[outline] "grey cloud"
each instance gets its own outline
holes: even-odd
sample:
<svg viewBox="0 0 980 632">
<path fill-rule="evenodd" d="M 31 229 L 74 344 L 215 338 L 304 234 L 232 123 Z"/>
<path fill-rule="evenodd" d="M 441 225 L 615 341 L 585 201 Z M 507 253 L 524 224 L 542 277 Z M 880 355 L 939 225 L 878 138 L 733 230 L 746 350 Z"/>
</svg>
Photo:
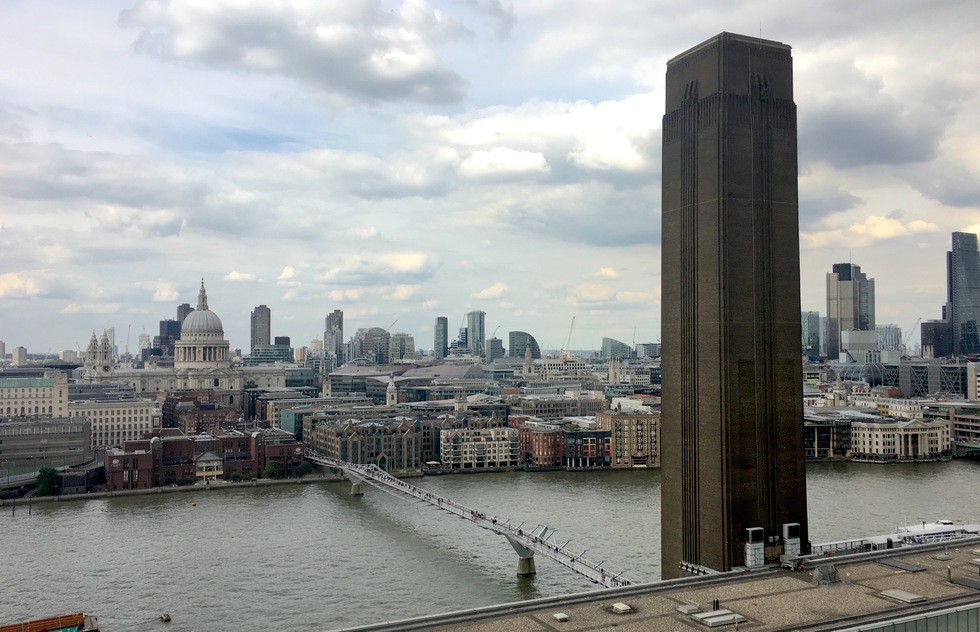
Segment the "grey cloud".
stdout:
<svg viewBox="0 0 980 632">
<path fill-rule="evenodd" d="M 200 201 L 207 189 L 204 183 L 193 179 L 178 171 L 171 171 L 148 160 L 104 152 L 84 152 L 66 149 L 56 144 L 26 144 L 0 144 L 0 191 L 10 197 L 28 200 L 61 200 L 70 201 L 87 200 L 138 208 L 165 208 L 192 204 Z"/>
<path fill-rule="evenodd" d="M 980 179 L 961 165 L 954 165 L 938 164 L 924 170 L 917 170 L 908 176 L 911 183 L 924 195 L 948 205 L 958 207 L 980 207 Z"/>
<path fill-rule="evenodd" d="M 510 38 L 513 28 L 517 22 L 513 5 L 510 1 L 505 4 L 504 0 L 462 0 L 462 4 L 489 16 L 495 19 L 497 23 L 496 32 L 499 40 Z"/>
<path fill-rule="evenodd" d="M 828 186 L 824 183 L 820 183 L 820 186 L 808 187 L 802 184 L 799 194 L 800 228 L 805 230 L 813 227 L 823 218 L 831 214 L 846 211 L 856 207 L 862 203 L 862 199 L 838 187 Z"/>
<path fill-rule="evenodd" d="M 584 192 L 573 201 L 566 199 L 530 199 L 526 202 L 514 204 L 507 210 L 508 221 L 515 232 L 552 237 L 574 244 L 585 244 L 606 247 L 629 246 L 643 244 L 658 244 L 660 240 L 660 216 L 654 209 L 659 206 L 659 189 L 634 190 L 626 192 L 611 190 L 604 186 L 596 186 Z"/>
<path fill-rule="evenodd" d="M 799 142 L 801 161 L 822 160 L 837 168 L 852 168 L 866 165 L 885 164 L 893 165 L 927 161 L 933 158 L 943 133 L 943 125 L 933 118 L 926 116 L 911 117 L 902 112 L 900 107 L 895 103 L 855 104 L 838 102 L 810 114 L 801 122 Z"/>
<path fill-rule="evenodd" d="M 0 137 L 4 137 L 16 140 L 26 139 L 30 132 L 30 128 L 26 121 L 36 113 L 31 110 L 6 101 L 0 101 Z"/>
<path fill-rule="evenodd" d="M 429 43 L 464 37 L 469 33 L 459 23 L 421 3 L 405 3 L 397 13 L 385 12 L 381 4 L 370 0 L 349 0 L 341 6 L 325 7 L 315 4 L 295 7 L 257 4 L 250 8 L 229 5 L 217 10 L 202 11 L 191 4 L 177 0 L 165 5 L 143 2 L 120 15 L 121 25 L 143 29 L 134 43 L 135 50 L 161 59 L 229 70 L 279 75 L 293 78 L 325 92 L 357 100 L 382 101 L 409 101 L 432 104 L 455 103 L 466 93 L 466 81 L 439 59 Z"/>
</svg>

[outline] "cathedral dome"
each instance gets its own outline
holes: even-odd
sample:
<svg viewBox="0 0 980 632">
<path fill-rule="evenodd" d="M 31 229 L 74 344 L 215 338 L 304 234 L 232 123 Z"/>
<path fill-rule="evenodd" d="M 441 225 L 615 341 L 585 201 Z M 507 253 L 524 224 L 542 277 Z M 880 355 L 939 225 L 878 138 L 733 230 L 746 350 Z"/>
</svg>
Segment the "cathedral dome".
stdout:
<svg viewBox="0 0 980 632">
<path fill-rule="evenodd" d="M 181 326 L 181 338 L 186 334 L 217 334 L 223 337 L 223 326 L 219 317 L 212 311 L 208 308 L 206 292 L 202 281 L 197 308 L 189 313 L 185 318 Z"/>
<path fill-rule="evenodd" d="M 205 308 L 192 310 L 184 320 L 181 327 L 181 336 L 185 333 L 198 333 L 219 334 L 223 335 L 223 326 L 221 320 L 214 312 Z"/>
</svg>

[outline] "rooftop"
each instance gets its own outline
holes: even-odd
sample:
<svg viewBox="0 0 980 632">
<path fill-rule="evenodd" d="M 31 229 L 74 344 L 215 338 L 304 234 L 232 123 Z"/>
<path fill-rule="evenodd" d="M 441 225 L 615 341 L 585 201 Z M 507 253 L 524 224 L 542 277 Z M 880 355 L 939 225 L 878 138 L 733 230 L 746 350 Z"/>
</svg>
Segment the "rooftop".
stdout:
<svg viewBox="0 0 980 632">
<path fill-rule="evenodd" d="M 755 632 L 821 631 L 854 629 L 874 622 L 895 619 L 919 613 L 968 606 L 980 608 L 980 584 L 977 580 L 980 537 L 950 545 L 925 545 L 871 554 L 832 558 L 842 581 L 824 586 L 814 582 L 814 564 L 801 573 L 775 568 L 752 572 L 734 572 L 508 604 L 452 614 L 362 627 L 356 630 L 407 630 L 416 629 L 475 632 L 614 630 L 662 632 L 706 631 L 712 628 L 692 616 L 713 610 L 712 601 L 718 600 L 720 608 L 744 617 L 738 628 Z M 630 613 L 618 614 L 614 605 L 622 602 L 630 607 Z M 553 615 L 564 612 L 568 619 L 560 623 Z M 722 628 L 733 629 L 733 621 Z M 947 580 L 947 568 L 953 581 Z M 552 572 L 550 567 L 538 571 Z"/>
</svg>

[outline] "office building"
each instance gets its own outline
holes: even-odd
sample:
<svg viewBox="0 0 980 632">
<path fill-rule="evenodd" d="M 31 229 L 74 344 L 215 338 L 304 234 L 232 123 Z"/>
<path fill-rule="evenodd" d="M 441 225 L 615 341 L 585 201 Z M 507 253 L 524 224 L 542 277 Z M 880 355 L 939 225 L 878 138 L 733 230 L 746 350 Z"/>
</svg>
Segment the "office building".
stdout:
<svg viewBox="0 0 980 632">
<path fill-rule="evenodd" d="M 47 417 L 66 417 L 68 408 L 68 375 L 60 371 L 45 371 L 42 377 L 28 377 L 0 378 L 0 418 Z"/>
<path fill-rule="evenodd" d="M 391 362 L 404 359 L 415 355 L 415 345 L 414 336 L 406 333 L 395 333 L 390 336 L 389 349 L 389 358 Z"/>
<path fill-rule="evenodd" d="M 522 331 L 511 331 L 509 334 L 509 356 L 515 358 L 525 358 L 526 350 L 530 346 L 532 359 L 541 359 L 541 351 L 537 341 L 534 337 L 527 333 Z"/>
<path fill-rule="evenodd" d="M 486 356 L 488 361 L 491 362 L 496 359 L 505 357 L 505 350 L 503 346 L 502 340 L 495 337 L 493 337 L 487 340 Z"/>
<path fill-rule="evenodd" d="M 191 312 L 194 311 L 189 303 L 180 304 L 177 308 L 177 314 L 176 319 L 178 323 L 182 323 Z M 180 333 L 178 330 L 177 334 L 178 338 Z"/>
<path fill-rule="evenodd" d="M 879 351 L 899 351 L 903 343 L 901 328 L 898 325 L 894 324 L 882 325 L 876 327 L 877 346 Z"/>
<path fill-rule="evenodd" d="M 970 356 L 980 354 L 980 335 L 978 335 L 978 323 L 980 323 L 980 254 L 977 235 L 972 233 L 954 232 L 952 236 L 952 249 L 947 254 L 947 272 L 948 304 L 945 317 L 950 321 L 952 342 L 952 354 L 958 356 Z"/>
<path fill-rule="evenodd" d="M 345 352 L 343 316 L 343 311 L 339 310 L 335 310 L 325 316 L 325 323 L 324 342 L 323 346 L 324 350 L 326 367 L 334 368 L 340 366 L 346 361 Z"/>
<path fill-rule="evenodd" d="M 846 330 L 861 331 L 871 331 L 875 329 L 875 281 L 862 272 L 859 266 L 847 262 L 832 265 L 832 271 L 826 275 L 827 290 L 828 344 L 828 358 L 835 361 L 841 357 L 841 332 Z"/>
<path fill-rule="evenodd" d="M 264 304 L 256 307 L 251 314 L 251 339 L 250 350 L 254 351 L 256 346 L 263 346 L 271 344 L 271 310 Z"/>
<path fill-rule="evenodd" d="M 662 234 L 662 359 L 670 369 L 662 375 L 662 576 L 667 579 L 710 570 L 725 571 L 744 565 L 754 567 L 777 558 L 784 551 L 782 536 L 785 524 L 793 538 L 786 543 L 790 551 L 797 542 L 807 542 L 802 397 L 796 107 L 794 103 L 791 48 L 778 42 L 723 33 L 670 60 L 667 65 L 666 106 L 663 119 Z"/>
<path fill-rule="evenodd" d="M 614 358 L 629 359 L 633 355 L 630 346 L 620 341 L 607 337 L 603 337 L 601 343 L 600 359 L 609 359 Z"/>
<path fill-rule="evenodd" d="M 27 365 L 27 349 L 22 346 L 16 346 L 12 352 L 12 366 L 17 367 L 22 367 Z"/>
<path fill-rule="evenodd" d="M 446 358 L 448 354 L 448 318 L 444 316 L 436 317 L 434 329 L 434 335 L 433 356 L 438 359 Z"/>
<path fill-rule="evenodd" d="M 466 314 L 467 328 L 467 332 L 466 336 L 468 348 L 473 356 L 479 356 L 484 355 L 486 350 L 485 343 L 486 338 L 485 329 L 485 312 L 477 310 Z"/>
<path fill-rule="evenodd" d="M 637 358 L 642 358 L 646 357 L 651 358 L 659 358 L 661 355 L 661 345 L 658 341 L 657 343 L 637 343 L 634 349 L 635 354 Z"/>
<path fill-rule="evenodd" d="M 922 322 L 920 331 L 921 351 L 923 359 L 930 359 L 948 357 L 953 354 L 952 328 L 949 320 L 930 320 Z"/>
<path fill-rule="evenodd" d="M 810 360 L 817 360 L 820 356 L 820 326 L 821 320 L 818 312 L 812 311 L 802 311 L 801 316 L 802 335 L 801 338 L 803 356 Z"/>
</svg>

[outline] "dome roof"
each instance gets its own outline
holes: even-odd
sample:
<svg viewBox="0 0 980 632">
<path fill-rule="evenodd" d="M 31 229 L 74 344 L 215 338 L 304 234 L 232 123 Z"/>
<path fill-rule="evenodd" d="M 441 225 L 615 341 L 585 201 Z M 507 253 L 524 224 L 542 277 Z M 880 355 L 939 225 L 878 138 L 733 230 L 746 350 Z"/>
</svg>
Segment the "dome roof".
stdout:
<svg viewBox="0 0 980 632">
<path fill-rule="evenodd" d="M 223 336 L 223 326 L 219 317 L 212 311 L 208 308 L 206 292 L 202 281 L 197 308 L 189 313 L 185 318 L 181 326 L 181 336 L 187 333 L 219 334 Z"/>
<path fill-rule="evenodd" d="M 191 311 L 182 323 L 181 334 L 188 333 L 214 333 L 223 334 L 223 326 L 219 317 L 213 312 L 208 309 Z"/>
</svg>

